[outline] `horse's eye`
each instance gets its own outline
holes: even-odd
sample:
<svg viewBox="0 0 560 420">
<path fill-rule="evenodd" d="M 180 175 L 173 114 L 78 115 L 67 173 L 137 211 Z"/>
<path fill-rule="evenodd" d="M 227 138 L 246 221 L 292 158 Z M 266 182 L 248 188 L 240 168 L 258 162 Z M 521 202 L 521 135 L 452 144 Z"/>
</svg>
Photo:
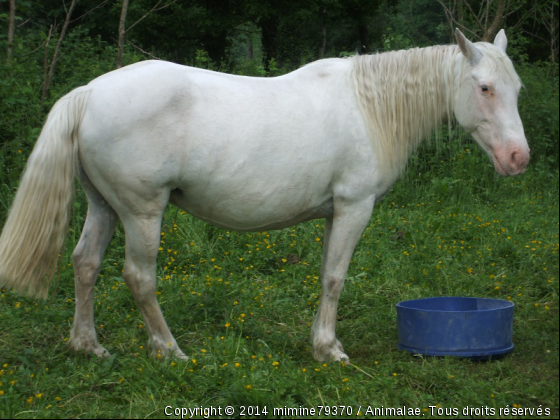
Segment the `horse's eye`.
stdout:
<svg viewBox="0 0 560 420">
<path fill-rule="evenodd" d="M 488 92 L 489 90 L 488 86 L 486 85 L 482 85 L 481 88 L 482 92 Z"/>
</svg>

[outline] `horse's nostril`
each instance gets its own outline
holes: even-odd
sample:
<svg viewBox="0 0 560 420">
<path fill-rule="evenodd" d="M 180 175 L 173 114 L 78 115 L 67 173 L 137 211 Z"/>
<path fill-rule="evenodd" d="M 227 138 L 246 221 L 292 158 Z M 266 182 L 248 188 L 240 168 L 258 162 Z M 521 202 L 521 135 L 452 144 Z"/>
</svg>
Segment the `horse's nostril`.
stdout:
<svg viewBox="0 0 560 420">
<path fill-rule="evenodd" d="M 510 152 L 510 164 L 512 169 L 520 170 L 524 170 L 524 169 L 528 164 L 530 158 L 528 149 L 527 151 L 521 149 L 516 149 Z"/>
<path fill-rule="evenodd" d="M 511 158 L 511 162 L 514 164 L 516 164 L 517 158 L 516 158 L 518 154 L 515 150 L 513 153 L 512 151 Z"/>
</svg>

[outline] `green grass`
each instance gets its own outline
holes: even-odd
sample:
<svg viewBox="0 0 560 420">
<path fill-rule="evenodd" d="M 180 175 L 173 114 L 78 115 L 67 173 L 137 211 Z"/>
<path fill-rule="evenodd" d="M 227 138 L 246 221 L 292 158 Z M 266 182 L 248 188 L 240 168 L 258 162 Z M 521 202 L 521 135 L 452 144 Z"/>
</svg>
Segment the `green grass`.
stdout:
<svg viewBox="0 0 560 420">
<path fill-rule="evenodd" d="M 0 418 L 164 417 L 166 407 L 200 409 L 194 417 L 203 418 L 202 408 L 222 409 L 212 417 L 226 417 L 225 406 L 233 406 L 238 417 L 243 406 L 247 417 L 282 417 L 272 409 L 287 407 L 319 410 L 319 406 L 345 406 L 363 418 L 372 418 L 367 408 L 407 407 L 420 410 L 418 417 L 479 418 L 544 418 L 558 415 L 558 284 L 559 170 L 550 171 L 542 162 L 534 162 L 523 177 L 502 178 L 494 174 L 489 161 L 475 146 L 455 144 L 436 153 L 434 146 L 427 146 L 414 156 L 404 177 L 378 206 L 354 254 L 339 307 L 337 333 L 352 361 L 352 365 L 315 362 L 309 350 L 309 331 L 318 303 L 323 220 L 318 220 L 281 231 L 242 234 L 214 228 L 170 207 L 164 221 L 158 272 L 158 297 L 167 321 L 181 348 L 194 359 L 188 363 L 150 358 L 142 319 L 122 277 L 124 234 L 118 230 L 107 253 L 96 291 L 96 327 L 100 341 L 113 355 L 103 360 L 69 352 L 66 347 L 74 309 L 73 278 L 70 256 L 83 222 L 84 204 L 80 206 L 73 219 L 56 293 L 49 302 L 37 302 L 4 290 L 0 296 Z M 397 349 L 396 302 L 407 299 L 449 295 L 499 298 L 515 301 L 514 351 L 502 359 L 476 363 L 467 359 L 415 357 Z M 518 416 L 510 410 L 539 409 L 544 411 Z M 329 418 L 325 409 L 318 417 Z"/>
</svg>

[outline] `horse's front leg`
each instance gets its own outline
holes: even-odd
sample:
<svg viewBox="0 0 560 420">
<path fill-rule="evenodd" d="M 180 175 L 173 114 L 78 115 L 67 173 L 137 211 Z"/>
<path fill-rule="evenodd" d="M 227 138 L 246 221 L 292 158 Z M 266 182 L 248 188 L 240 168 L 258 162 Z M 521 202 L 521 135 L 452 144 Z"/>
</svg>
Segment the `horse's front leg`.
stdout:
<svg viewBox="0 0 560 420">
<path fill-rule="evenodd" d="M 319 308 L 312 327 L 311 336 L 314 357 L 319 361 L 336 360 L 334 361 L 349 360 L 340 342 L 335 337 L 335 327 L 338 301 L 341 293 L 351 257 L 355 247 L 370 219 L 374 202 L 373 196 L 358 202 L 335 201 L 334 214 L 332 218 L 327 219 L 325 228 L 323 258 L 321 270 L 321 278 L 322 290 Z"/>
</svg>

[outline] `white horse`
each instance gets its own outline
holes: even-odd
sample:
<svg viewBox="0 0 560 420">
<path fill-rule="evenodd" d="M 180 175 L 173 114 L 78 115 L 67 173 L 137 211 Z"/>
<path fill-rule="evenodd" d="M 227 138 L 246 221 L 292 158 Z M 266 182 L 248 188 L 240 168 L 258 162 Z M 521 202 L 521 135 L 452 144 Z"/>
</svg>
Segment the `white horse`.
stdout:
<svg viewBox="0 0 560 420">
<path fill-rule="evenodd" d="M 313 218 L 326 218 L 321 276 L 322 295 L 311 333 L 314 357 L 319 360 L 349 360 L 335 334 L 337 305 L 353 250 L 370 218 L 374 205 L 399 177 L 411 152 L 426 136 L 453 115 L 491 157 L 497 172 L 505 176 L 523 173 L 529 161 L 529 150 L 516 106 L 521 83 L 505 51 L 507 42 L 503 29 L 492 43 L 471 43 L 457 30 L 457 44 L 343 59 L 322 59 L 284 76 L 273 78 L 251 78 L 224 74 L 158 61 L 141 62 L 109 73 L 69 93 L 54 105 L 31 155 L 0 240 L 0 284 L 31 296 L 46 297 L 58 255 L 64 243 L 74 190 L 73 179 L 77 175 L 87 195 L 89 207 L 81 238 L 74 252 L 76 307 L 69 347 L 107 357 L 108 351 L 98 343 L 94 327 L 93 292 L 103 256 L 119 218 L 126 233 L 125 279 L 144 318 L 152 351 L 187 359 L 168 328 L 156 298 L 156 265 L 162 217 L 168 201 L 213 225 L 243 231 L 281 229 Z"/>
</svg>

